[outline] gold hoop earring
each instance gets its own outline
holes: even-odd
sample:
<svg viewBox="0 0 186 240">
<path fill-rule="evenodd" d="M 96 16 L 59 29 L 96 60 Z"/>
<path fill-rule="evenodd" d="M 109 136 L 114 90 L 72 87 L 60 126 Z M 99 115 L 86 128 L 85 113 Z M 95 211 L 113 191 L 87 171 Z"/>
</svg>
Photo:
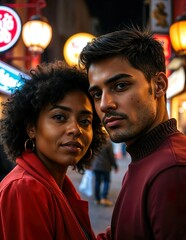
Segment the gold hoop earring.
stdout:
<svg viewBox="0 0 186 240">
<path fill-rule="evenodd" d="M 24 145 L 25 151 L 29 153 L 33 152 L 35 148 L 35 144 L 33 140 L 30 138 L 26 140 Z"/>
<path fill-rule="evenodd" d="M 89 148 L 89 153 L 90 151 L 89 156 L 87 159 L 87 161 L 91 159 L 92 157 L 92 150 L 93 149 Z M 87 152 L 88 152 L 88 151 L 87 150 Z"/>
</svg>

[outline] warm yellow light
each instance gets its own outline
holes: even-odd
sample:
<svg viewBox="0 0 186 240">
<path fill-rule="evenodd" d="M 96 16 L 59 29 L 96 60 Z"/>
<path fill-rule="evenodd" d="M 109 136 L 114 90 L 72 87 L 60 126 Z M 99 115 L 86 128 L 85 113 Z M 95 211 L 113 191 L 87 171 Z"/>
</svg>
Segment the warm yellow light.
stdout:
<svg viewBox="0 0 186 240">
<path fill-rule="evenodd" d="M 170 27 L 170 38 L 172 46 L 177 53 L 184 55 L 182 54 L 186 54 L 186 15 L 185 15 L 180 18 L 179 19 L 177 22 L 173 23 Z"/>
<path fill-rule="evenodd" d="M 23 25 L 22 36 L 24 42 L 30 51 L 34 52 L 38 52 L 42 53 L 46 47 L 47 47 L 51 40 L 52 36 L 52 28 L 44 18 L 32 17 L 28 22 Z"/>
<path fill-rule="evenodd" d="M 67 64 L 71 66 L 76 65 L 78 65 L 78 61 L 79 55 L 82 50 L 90 40 L 96 37 L 91 34 L 87 33 L 78 33 L 73 35 L 66 41 L 66 42 L 63 49 L 63 55 Z"/>
<path fill-rule="evenodd" d="M 186 102 L 185 100 L 182 104 L 183 109 L 186 110 Z"/>
</svg>

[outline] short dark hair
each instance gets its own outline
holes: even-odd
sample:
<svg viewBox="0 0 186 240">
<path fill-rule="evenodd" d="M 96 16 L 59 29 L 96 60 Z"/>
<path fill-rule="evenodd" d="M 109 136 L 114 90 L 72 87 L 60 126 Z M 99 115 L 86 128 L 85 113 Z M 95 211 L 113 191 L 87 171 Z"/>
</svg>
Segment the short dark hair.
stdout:
<svg viewBox="0 0 186 240">
<path fill-rule="evenodd" d="M 131 27 L 127 26 L 121 30 L 112 32 L 95 38 L 84 47 L 80 55 L 79 65 L 84 68 L 88 71 L 91 64 L 107 58 L 118 56 L 125 59 L 135 68 L 142 71 L 148 81 L 158 72 L 164 72 L 164 74 L 166 70 L 165 63 L 165 59 L 163 47 L 161 43 L 154 38 L 152 33 L 147 30 L 143 30 L 138 27 Z"/>
<path fill-rule="evenodd" d="M 21 88 L 16 90 L 10 97 L 7 102 L 3 103 L 3 117 L 1 121 L 1 139 L 7 154 L 10 159 L 15 161 L 16 157 L 20 156 L 24 150 L 24 144 L 28 137 L 26 130 L 27 123 L 35 124 L 42 109 L 48 104 L 54 104 L 65 97 L 69 93 L 75 90 L 79 90 L 83 92 L 88 96 L 93 108 L 93 140 L 90 146 L 94 155 L 99 150 L 105 138 L 101 127 L 100 120 L 96 113 L 92 99 L 88 91 L 88 87 L 89 87 L 86 73 L 75 67 L 69 67 L 62 61 L 56 61 L 51 63 L 44 63 L 37 66 L 37 68 L 30 71 L 31 80 L 23 79 L 24 83 Z M 88 153 L 78 162 L 77 167 L 79 172 L 83 171 L 86 162 L 90 156 Z"/>
</svg>

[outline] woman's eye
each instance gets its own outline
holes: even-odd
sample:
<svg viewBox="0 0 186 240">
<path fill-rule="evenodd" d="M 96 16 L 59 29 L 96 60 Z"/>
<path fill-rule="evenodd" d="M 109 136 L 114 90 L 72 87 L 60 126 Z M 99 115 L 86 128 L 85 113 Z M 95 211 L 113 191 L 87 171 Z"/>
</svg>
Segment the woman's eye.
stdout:
<svg viewBox="0 0 186 240">
<path fill-rule="evenodd" d="M 96 99 L 100 99 L 101 97 L 101 91 L 99 91 L 91 93 L 92 98 L 96 100 Z"/>
<path fill-rule="evenodd" d="M 58 121 L 64 121 L 65 119 L 64 115 L 59 114 L 52 117 L 54 118 L 54 119 Z"/>
<path fill-rule="evenodd" d="M 93 122 L 89 119 L 82 119 L 81 122 L 82 125 L 87 126 L 91 125 L 92 123 Z"/>
</svg>

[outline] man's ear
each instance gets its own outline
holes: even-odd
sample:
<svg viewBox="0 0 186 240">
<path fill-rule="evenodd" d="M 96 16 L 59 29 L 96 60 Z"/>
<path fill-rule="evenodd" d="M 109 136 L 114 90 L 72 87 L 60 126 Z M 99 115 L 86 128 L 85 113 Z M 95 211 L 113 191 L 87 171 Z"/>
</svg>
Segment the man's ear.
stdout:
<svg viewBox="0 0 186 240">
<path fill-rule="evenodd" d="M 36 130 L 35 132 L 35 126 L 32 124 L 28 124 L 26 128 L 26 131 L 30 139 L 31 137 L 31 139 L 35 138 L 35 134 Z"/>
<path fill-rule="evenodd" d="M 159 73 L 158 73 L 155 79 L 155 97 L 159 98 L 165 95 L 168 87 L 168 80 L 165 74 L 166 73 L 161 72 Z"/>
</svg>

